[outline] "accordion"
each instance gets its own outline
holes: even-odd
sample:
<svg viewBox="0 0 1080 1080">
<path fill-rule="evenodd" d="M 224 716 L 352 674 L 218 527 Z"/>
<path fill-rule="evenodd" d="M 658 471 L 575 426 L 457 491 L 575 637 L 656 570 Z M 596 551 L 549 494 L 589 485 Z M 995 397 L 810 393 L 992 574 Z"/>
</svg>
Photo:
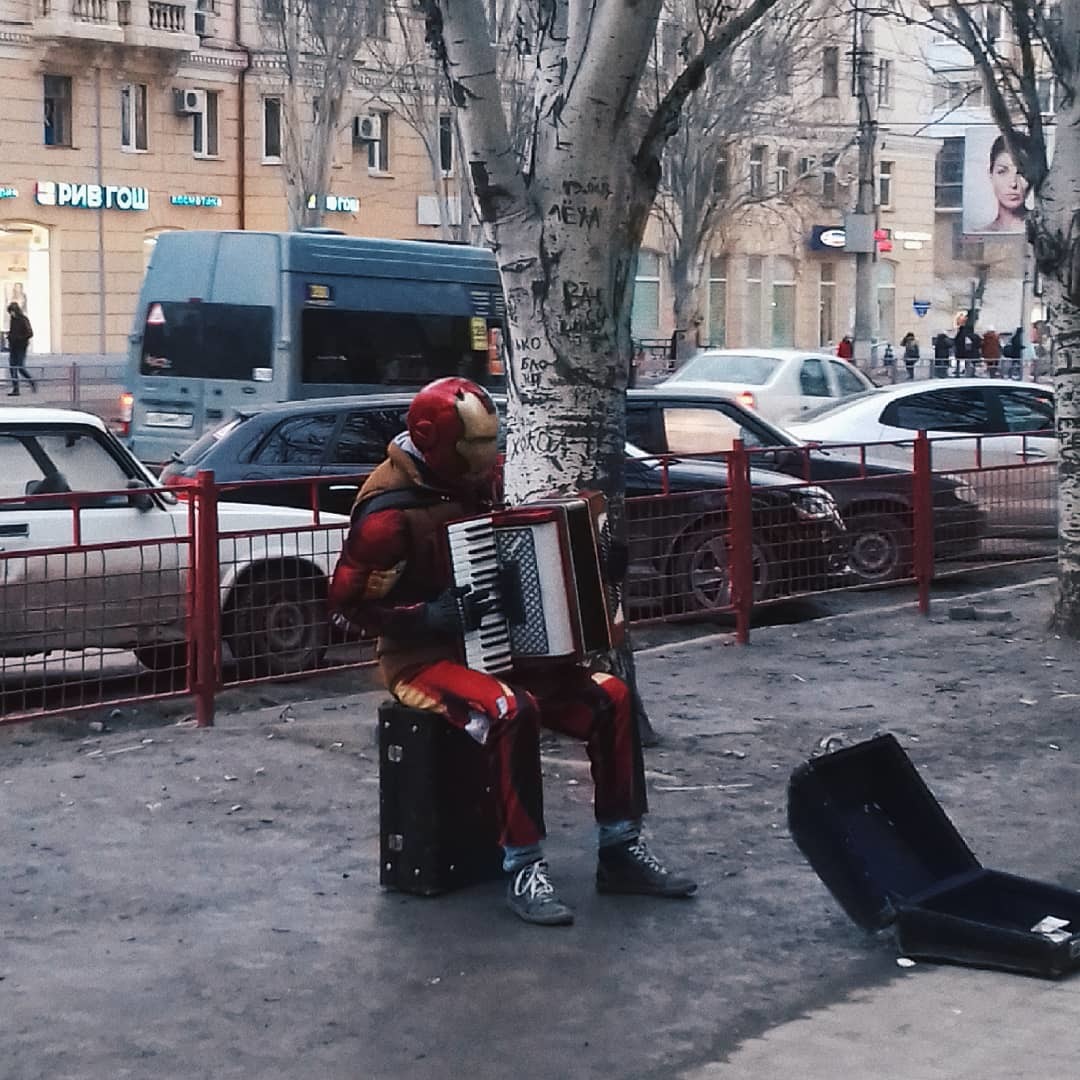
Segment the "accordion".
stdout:
<svg viewBox="0 0 1080 1080">
<path fill-rule="evenodd" d="M 519 666 L 534 666 L 549 662 L 583 662 L 621 641 L 623 618 L 616 584 L 605 580 L 604 568 L 610 539 L 605 498 L 592 492 L 571 497 L 536 501 L 486 515 L 447 524 L 453 585 L 486 592 L 497 601 L 496 610 L 484 617 L 479 628 L 464 635 L 465 660 L 469 667 L 495 675 Z"/>
</svg>

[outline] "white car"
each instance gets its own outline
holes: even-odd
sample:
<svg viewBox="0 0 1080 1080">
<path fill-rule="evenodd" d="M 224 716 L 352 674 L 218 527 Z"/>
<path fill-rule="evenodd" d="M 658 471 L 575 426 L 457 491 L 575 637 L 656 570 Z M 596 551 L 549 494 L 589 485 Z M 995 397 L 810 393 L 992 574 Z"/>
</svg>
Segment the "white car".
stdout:
<svg viewBox="0 0 1080 1080">
<path fill-rule="evenodd" d="M 876 384 L 850 363 L 828 354 L 786 348 L 748 349 L 711 349 L 700 352 L 688 360 L 664 384 L 695 385 L 729 395 L 773 422 L 789 422 L 812 408 L 873 389 Z"/>
<path fill-rule="evenodd" d="M 876 445 L 867 454 L 875 462 L 911 467 L 911 441 L 921 429 L 934 439 L 931 464 L 935 472 L 983 469 L 965 475 L 974 487 L 993 527 L 1056 527 L 1057 453 L 1053 389 L 1045 385 L 990 378 L 948 378 L 879 389 L 814 411 L 788 426 L 801 440 L 819 443 L 887 443 L 901 439 L 901 445 Z M 1045 468 L 1026 471 L 1001 467 L 1044 462 Z M 977 440 L 976 435 L 995 436 Z"/>
<path fill-rule="evenodd" d="M 184 666 L 189 567 L 191 560 L 189 505 L 161 486 L 95 415 L 61 409 L 0 407 L 0 656 L 101 648 L 131 648 L 144 665 L 157 668 Z M 316 665 L 327 645 L 325 595 L 348 519 L 324 513 L 315 527 L 310 510 L 221 502 L 218 515 L 222 635 L 233 658 L 249 674 L 284 674 Z"/>
</svg>

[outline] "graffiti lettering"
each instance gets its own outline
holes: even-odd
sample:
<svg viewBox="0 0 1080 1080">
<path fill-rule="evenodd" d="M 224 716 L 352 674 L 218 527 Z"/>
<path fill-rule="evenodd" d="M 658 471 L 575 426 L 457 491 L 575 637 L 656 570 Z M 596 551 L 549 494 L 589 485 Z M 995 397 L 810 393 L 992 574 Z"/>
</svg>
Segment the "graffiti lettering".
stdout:
<svg viewBox="0 0 1080 1080">
<path fill-rule="evenodd" d="M 587 195 L 598 195 L 609 199 L 613 193 L 610 183 L 607 179 L 593 177 L 584 182 L 573 180 L 563 180 L 563 187 L 564 195 L 568 197 Z"/>
<path fill-rule="evenodd" d="M 539 350 L 542 346 L 541 339 L 537 335 L 529 338 L 516 338 L 514 344 L 514 348 L 519 351 L 524 352 L 528 350 Z"/>
<path fill-rule="evenodd" d="M 591 207 L 581 204 L 575 204 L 567 201 L 551 206 L 548 212 L 548 218 L 556 218 L 565 226 L 584 228 L 588 231 L 595 227 L 599 227 L 601 223 L 600 207 Z"/>
<path fill-rule="evenodd" d="M 569 311 L 580 308 L 603 307 L 603 290 L 594 287 L 589 281 L 564 281 L 563 286 L 564 310 Z"/>
</svg>

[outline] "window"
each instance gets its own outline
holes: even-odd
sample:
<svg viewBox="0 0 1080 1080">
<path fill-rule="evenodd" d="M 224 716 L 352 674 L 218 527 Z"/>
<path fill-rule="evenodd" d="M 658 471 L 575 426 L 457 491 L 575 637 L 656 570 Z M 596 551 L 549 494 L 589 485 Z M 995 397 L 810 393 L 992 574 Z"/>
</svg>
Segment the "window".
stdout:
<svg viewBox="0 0 1080 1080">
<path fill-rule="evenodd" d="M 372 114 L 380 119 L 379 138 L 368 142 L 368 165 L 369 171 L 383 173 L 390 171 L 390 113 L 386 111 L 377 111 Z"/>
<path fill-rule="evenodd" d="M 835 98 L 839 96 L 839 61 L 840 49 L 835 46 L 824 47 L 822 61 L 822 97 Z"/>
<path fill-rule="evenodd" d="M 773 346 L 790 347 L 794 346 L 795 329 L 795 302 L 796 296 L 794 259 L 784 256 L 776 256 L 773 261 L 771 340 Z"/>
<path fill-rule="evenodd" d="M 822 360 L 815 358 L 806 358 L 801 363 L 799 380 L 800 384 L 800 392 L 803 396 L 829 398 L 831 394 L 825 369 Z"/>
<path fill-rule="evenodd" d="M 878 65 L 877 96 L 877 102 L 879 106 L 891 106 L 893 95 L 893 61 L 888 59 L 880 59 Z"/>
<path fill-rule="evenodd" d="M 881 415 L 881 423 L 906 430 L 969 433 L 986 432 L 990 430 L 990 414 L 982 390 L 966 390 L 940 389 L 897 399 L 886 406 Z"/>
<path fill-rule="evenodd" d="M 208 92 L 206 94 L 206 106 L 205 113 L 196 113 L 193 117 L 193 152 L 196 157 L 216 157 L 219 152 L 218 132 L 219 92 Z"/>
<path fill-rule="evenodd" d="M 782 362 L 776 357 L 730 353 L 718 354 L 705 351 L 697 354 L 685 363 L 668 381 L 673 383 L 682 382 L 707 382 L 746 383 L 756 385 L 765 385 L 776 375 Z"/>
<path fill-rule="evenodd" d="M 27 434 L 0 434 L 0 498 L 13 498 L 28 494 L 45 494 L 71 491 L 96 492 L 110 489 L 120 491 L 126 487 L 129 476 L 97 434 L 79 431 L 35 432 L 31 440 Z M 40 502 L 32 505 L 13 503 L 4 505 L 0 510 L 36 513 L 61 509 L 70 517 L 70 502 Z M 128 496 L 120 494 L 79 501 L 81 506 L 99 508 L 128 506 Z"/>
<path fill-rule="evenodd" d="M 274 308 L 267 306 L 171 301 L 163 301 L 150 304 L 147 312 L 160 310 L 161 320 L 144 326 L 140 374 L 150 376 L 252 380 L 254 369 L 269 369 L 273 361 L 273 332 Z"/>
<path fill-rule="evenodd" d="M 788 150 L 779 150 L 776 158 L 775 181 L 776 193 L 781 194 L 786 192 L 790 185 L 790 179 L 792 159 L 792 152 Z"/>
<path fill-rule="evenodd" d="M 712 181 L 712 191 L 714 195 L 725 196 L 729 195 L 730 185 L 729 162 L 727 150 L 725 149 L 718 154 L 714 166 Z"/>
<path fill-rule="evenodd" d="M 44 145 L 72 147 L 72 79 L 67 76 L 45 75 L 43 100 L 44 118 Z"/>
<path fill-rule="evenodd" d="M 351 413 L 347 416 L 330 459 L 334 465 L 348 465 L 375 466 L 385 458 L 388 443 L 405 428 L 405 408 L 373 409 Z"/>
<path fill-rule="evenodd" d="M 658 334 L 660 305 L 660 256 L 654 252 L 643 250 L 639 253 L 632 303 L 631 319 L 633 336 L 638 339 L 654 337 Z"/>
<path fill-rule="evenodd" d="M 439 115 L 439 144 L 440 166 L 443 177 L 449 177 L 453 175 L 454 167 L 454 133 L 453 118 L 451 114 L 444 113 Z"/>
<path fill-rule="evenodd" d="M 485 6 L 489 31 L 489 37 L 492 44 L 499 44 L 501 39 L 499 21 L 499 11 L 501 6 L 497 0 L 486 0 Z"/>
<path fill-rule="evenodd" d="M 727 274 L 727 258 L 723 256 L 711 256 L 709 264 L 708 305 L 708 342 L 711 347 L 724 347 L 726 340 Z"/>
<path fill-rule="evenodd" d="M 883 209 L 891 209 L 893 194 L 893 177 L 894 161 L 881 161 L 879 165 L 878 182 L 878 204 Z"/>
<path fill-rule="evenodd" d="M 821 174 L 821 196 L 823 205 L 830 206 L 836 206 L 838 195 L 836 165 L 837 155 L 827 155 L 822 157 Z"/>
<path fill-rule="evenodd" d="M 749 165 L 749 174 L 750 196 L 755 197 L 762 197 L 765 193 L 765 176 L 767 147 L 762 144 L 754 144 L 751 149 Z"/>
<path fill-rule="evenodd" d="M 764 257 L 751 255 L 747 260 L 747 277 L 745 323 L 745 339 L 748 344 L 754 346 L 763 344 L 762 316 L 763 312 L 763 275 Z"/>
<path fill-rule="evenodd" d="M 878 264 L 878 285 L 877 289 L 878 327 L 879 336 L 886 341 L 895 341 L 896 307 L 896 263 L 888 260 L 881 260 Z"/>
<path fill-rule="evenodd" d="M 386 0 L 366 0 L 366 9 L 365 13 L 366 25 L 369 36 L 384 40 L 387 36 L 387 5 Z"/>
<path fill-rule="evenodd" d="M 940 209 L 958 209 L 962 207 L 965 142 L 964 137 L 952 137 L 945 139 L 936 159 L 935 175 L 935 206 Z"/>
<path fill-rule="evenodd" d="M 265 97 L 263 101 L 263 161 L 270 163 L 280 162 L 282 153 L 282 100 L 278 97 Z"/>
<path fill-rule="evenodd" d="M 284 0 L 261 0 L 261 13 L 263 18 L 268 19 L 279 19 L 283 17 L 284 11 Z"/>
<path fill-rule="evenodd" d="M 296 465 L 313 466 L 321 464 L 329 440 L 332 436 L 339 417 L 334 412 L 314 415 L 289 418 L 277 425 L 264 440 L 253 456 L 253 462 L 260 465 Z"/>
<path fill-rule="evenodd" d="M 829 360 L 828 364 L 841 396 L 847 396 L 864 392 L 867 388 L 854 373 L 850 365 L 844 362 Z"/>
<path fill-rule="evenodd" d="M 831 262 L 821 262 L 819 269 L 819 344 L 824 346 L 835 341 L 837 337 L 836 326 L 836 297 L 835 264 Z"/>
<path fill-rule="evenodd" d="M 1059 94 L 1056 80 L 1050 75 L 1038 77 L 1036 84 L 1041 113 L 1045 115 L 1051 115 L 1055 113 Z"/>
<path fill-rule="evenodd" d="M 123 149 L 131 151 L 147 151 L 147 88 L 145 84 L 126 84 L 121 87 L 121 145 Z"/>
<path fill-rule="evenodd" d="M 704 407 L 664 407 L 662 413 L 665 441 L 664 451 L 677 454 L 714 453 L 730 451 L 735 439 L 742 439 L 747 446 L 762 445 L 758 438 L 735 419 L 716 408 Z"/>
<path fill-rule="evenodd" d="M 773 60 L 774 68 L 774 83 L 775 93 L 780 96 L 787 96 L 791 94 L 791 57 L 786 48 L 777 45 Z"/>
<path fill-rule="evenodd" d="M 1055 426 L 1054 399 L 1052 393 L 1019 389 L 1009 389 L 994 392 L 998 394 L 1003 414 L 1005 431 L 1014 432 L 1053 431 Z"/>
</svg>

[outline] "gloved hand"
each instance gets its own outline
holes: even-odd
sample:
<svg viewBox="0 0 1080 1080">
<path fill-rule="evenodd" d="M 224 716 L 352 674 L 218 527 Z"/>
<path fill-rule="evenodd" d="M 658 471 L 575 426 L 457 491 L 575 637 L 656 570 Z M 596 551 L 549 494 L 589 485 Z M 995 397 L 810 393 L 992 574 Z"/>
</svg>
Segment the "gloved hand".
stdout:
<svg viewBox="0 0 1080 1080">
<path fill-rule="evenodd" d="M 428 633 L 444 636 L 457 635 L 477 629 L 486 615 L 498 610 L 498 605 L 495 596 L 487 590 L 474 590 L 467 586 L 449 588 L 435 599 L 424 604 L 423 611 L 423 627 Z"/>
</svg>

